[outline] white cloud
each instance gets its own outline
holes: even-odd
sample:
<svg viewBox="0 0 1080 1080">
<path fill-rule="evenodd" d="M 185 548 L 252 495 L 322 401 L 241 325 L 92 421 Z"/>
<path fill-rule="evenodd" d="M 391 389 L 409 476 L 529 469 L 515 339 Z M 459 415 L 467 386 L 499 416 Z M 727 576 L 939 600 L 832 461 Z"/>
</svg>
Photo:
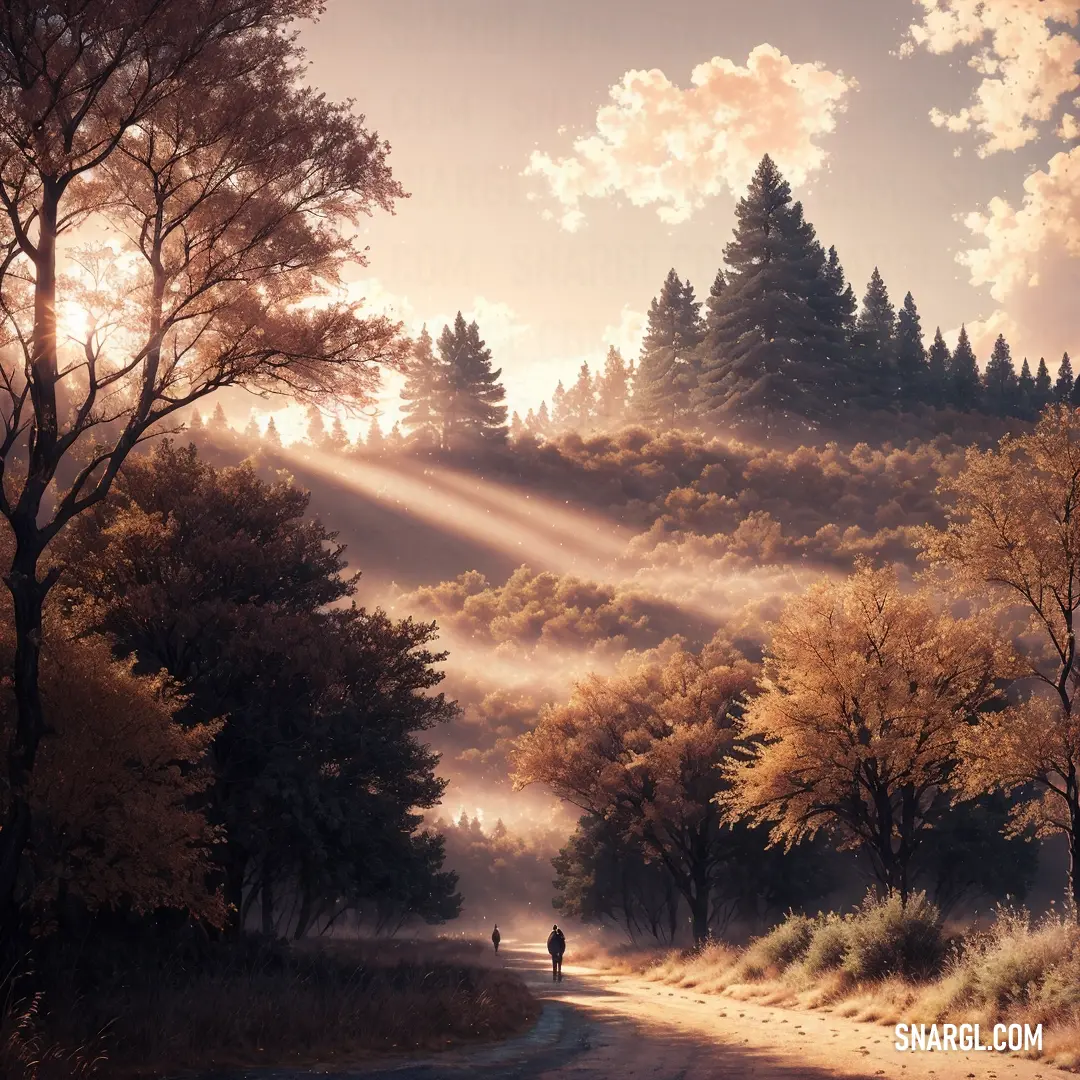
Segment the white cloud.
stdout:
<svg viewBox="0 0 1080 1080">
<path fill-rule="evenodd" d="M 612 102 L 598 109 L 594 132 L 575 139 L 571 156 L 557 157 L 535 150 L 524 174 L 542 179 L 561 208 L 560 223 L 564 231 L 575 232 L 585 220 L 580 200 L 621 194 L 636 206 L 657 205 L 659 218 L 669 224 L 687 221 L 706 199 L 727 190 L 741 194 L 762 156 L 769 152 L 792 184 L 799 185 L 824 164 L 826 152 L 816 140 L 835 129 L 837 115 L 856 82 L 817 63 L 795 63 L 771 45 L 760 44 L 750 54 L 745 67 L 717 56 L 693 69 L 690 89 L 674 85 L 661 70 L 630 70 L 608 91 Z"/>
<path fill-rule="evenodd" d="M 990 285 L 991 295 L 1001 303 L 1024 289 L 1039 288 L 1049 261 L 1062 254 L 1073 259 L 1080 255 L 1080 146 L 1053 156 L 1046 170 L 1033 173 L 1023 183 L 1025 193 L 1022 206 L 1017 210 L 1005 199 L 997 197 L 991 200 L 985 213 L 971 213 L 965 220 L 967 227 L 986 244 L 963 252 L 958 259 L 971 270 L 972 285 Z"/>
<path fill-rule="evenodd" d="M 1014 352 L 1018 347 L 1034 356 L 1046 355 L 1048 360 L 1076 347 L 1080 333 L 1075 317 L 1076 297 L 1080 292 L 1080 146 L 1053 156 L 1045 170 L 1034 172 L 1024 182 L 1024 196 L 1019 208 L 1000 196 L 991 200 L 984 212 L 969 214 L 964 222 L 981 244 L 961 253 L 957 259 L 970 270 L 972 285 L 987 287 L 1000 308 L 994 317 L 1004 326 L 1006 317 L 1011 323 Z"/>
<path fill-rule="evenodd" d="M 1023 147 L 1039 137 L 1039 124 L 1049 121 L 1062 97 L 1080 88 L 1076 67 L 1080 59 L 1080 44 L 1072 31 L 1080 17 L 1075 0 L 912 0 L 923 9 L 921 20 L 910 26 L 910 38 L 903 51 L 909 53 L 918 46 L 938 55 L 973 47 L 977 50 L 968 63 L 981 77 L 971 105 L 952 114 L 936 107 L 930 113 L 933 124 L 953 132 L 977 131 L 984 138 L 978 152 L 982 156 Z"/>
<path fill-rule="evenodd" d="M 1003 334 L 1008 341 L 1015 345 L 1023 331 L 1009 313 L 1001 309 L 996 309 L 985 319 L 967 321 L 966 328 L 972 348 L 981 368 L 985 366 L 998 336 Z M 960 327 L 956 327 L 942 335 L 950 349 L 954 349 L 958 340 Z M 1013 356 L 1018 369 L 1021 357 Z"/>
<path fill-rule="evenodd" d="M 617 324 L 607 326 L 602 336 L 604 346 L 613 346 L 619 350 L 625 360 L 635 362 L 640 352 L 647 324 L 647 315 L 624 305 Z"/>
</svg>

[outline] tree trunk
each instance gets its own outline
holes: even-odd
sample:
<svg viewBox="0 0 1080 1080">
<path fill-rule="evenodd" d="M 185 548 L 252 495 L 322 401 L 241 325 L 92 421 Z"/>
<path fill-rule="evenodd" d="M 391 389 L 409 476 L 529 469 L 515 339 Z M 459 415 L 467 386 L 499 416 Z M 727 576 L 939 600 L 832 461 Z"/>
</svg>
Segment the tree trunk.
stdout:
<svg viewBox="0 0 1080 1080">
<path fill-rule="evenodd" d="M 261 897 L 262 933 L 266 936 L 273 936 L 275 931 L 274 922 L 274 906 L 272 880 L 269 871 L 264 871 L 261 887 Z"/>
<path fill-rule="evenodd" d="M 228 912 L 225 932 L 227 937 L 237 937 L 243 931 L 243 892 L 248 859 L 245 854 L 232 845 L 226 845 L 224 897 Z"/>
<path fill-rule="evenodd" d="M 1071 918 L 1075 921 L 1080 921 L 1080 803 L 1075 797 L 1070 799 L 1069 866 L 1069 890 L 1068 897 L 1071 909 Z"/>
<path fill-rule="evenodd" d="M 43 184 L 38 219 L 38 237 L 34 259 L 35 301 L 31 362 L 33 370 L 30 389 L 33 418 L 28 437 L 26 481 L 9 518 L 17 546 L 6 582 L 13 599 L 16 640 L 15 668 L 13 674 L 17 722 L 7 750 L 8 805 L 0 835 L 0 938 L 9 943 L 18 923 L 18 884 L 31 831 L 29 788 L 38 747 L 46 729 L 39 684 L 42 612 L 45 598 L 56 578 L 51 573 L 39 582 L 38 565 L 45 546 L 37 523 L 43 497 L 54 476 L 58 431 L 56 325 L 56 242 L 60 188 L 48 178 Z"/>
<path fill-rule="evenodd" d="M 295 941 L 303 938 L 309 928 L 313 903 L 310 887 L 304 885 L 302 893 L 302 898 L 293 937 Z"/>
<path fill-rule="evenodd" d="M 31 833 L 31 812 L 29 787 L 37 751 L 46 727 L 39 685 L 42 613 L 48 583 L 39 583 L 36 574 L 39 551 L 21 538 L 6 582 L 13 599 L 16 642 L 14 677 L 16 712 L 15 730 L 8 747 L 7 770 L 9 803 L 0 835 L 0 931 L 6 939 L 15 930 L 19 907 L 17 891 L 24 855 Z"/>
</svg>

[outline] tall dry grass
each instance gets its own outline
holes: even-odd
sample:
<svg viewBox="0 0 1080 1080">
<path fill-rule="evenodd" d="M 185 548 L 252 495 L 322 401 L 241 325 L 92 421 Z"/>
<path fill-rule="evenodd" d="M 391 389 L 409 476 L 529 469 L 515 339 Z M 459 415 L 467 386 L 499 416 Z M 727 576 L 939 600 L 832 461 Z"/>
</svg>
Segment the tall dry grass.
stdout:
<svg viewBox="0 0 1080 1080">
<path fill-rule="evenodd" d="M 156 1076 L 163 1072 L 259 1066 L 285 1067 L 354 1060 L 382 1052 L 435 1049 L 506 1036 L 525 1030 L 540 1015 L 537 1002 L 519 978 L 488 963 L 479 944 L 459 942 L 390 942 L 330 941 L 288 946 L 217 948 L 196 959 L 182 953 L 157 962 L 122 964 L 98 979 L 91 992 L 69 985 L 49 989 L 41 1032 L 58 1046 L 83 1046 L 104 1030 L 104 1057 L 94 1062 L 98 1077 Z M 16 1080 L 74 1080 L 83 1073 L 26 1073 Z"/>
<path fill-rule="evenodd" d="M 826 914 L 815 918 L 794 914 L 743 949 L 716 942 L 692 951 L 623 949 L 578 960 L 615 974 L 636 975 L 672 986 L 795 1008 L 824 1009 L 857 1021 L 883 1023 L 980 1023 L 985 1029 L 998 1022 L 1044 1025 L 1044 1058 L 1063 1067 L 1080 1066 L 1080 928 L 1070 919 L 1054 914 L 1035 921 L 1024 909 L 1000 907 L 989 930 L 949 936 L 934 906 L 919 894 L 903 906 L 898 899 L 868 899 L 850 915 Z"/>
</svg>

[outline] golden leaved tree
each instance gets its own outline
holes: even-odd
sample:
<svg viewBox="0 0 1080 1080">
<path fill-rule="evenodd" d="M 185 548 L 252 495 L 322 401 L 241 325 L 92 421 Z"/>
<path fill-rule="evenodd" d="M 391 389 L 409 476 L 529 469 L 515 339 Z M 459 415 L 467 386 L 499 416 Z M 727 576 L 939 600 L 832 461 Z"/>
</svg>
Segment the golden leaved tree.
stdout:
<svg viewBox="0 0 1080 1080">
<path fill-rule="evenodd" d="M 42 698 L 50 720 L 50 735 L 43 743 L 29 792 L 34 824 L 19 886 L 39 930 L 48 928 L 72 901 L 85 909 L 118 908 L 143 913 L 160 908 L 179 908 L 220 927 L 226 912 L 221 895 L 207 887 L 212 846 L 221 838 L 191 802 L 206 789 L 210 776 L 201 765 L 219 726 L 210 724 L 188 727 L 173 720 L 181 701 L 166 678 L 133 675 L 130 662 L 116 662 L 104 637 L 77 635 L 54 612 L 45 612 L 41 673 Z M 11 665 L 16 644 L 9 603 L 0 603 L 0 664 Z M 10 737 L 16 715 L 12 681 L 0 679 L 0 734 Z M 0 792 L 0 812 L 8 799 Z M 0 553 L 9 545 L 0 538 Z"/>
<path fill-rule="evenodd" d="M 771 825 L 771 841 L 789 846 L 822 830 L 835 836 L 841 847 L 867 853 L 879 886 L 907 900 L 912 859 L 926 830 L 945 809 L 944 789 L 950 784 L 963 735 L 977 710 L 998 696 L 997 683 L 1015 672 L 1015 661 L 986 618 L 956 619 L 936 609 L 928 594 L 904 595 L 892 570 L 876 570 L 863 562 L 846 581 L 819 583 L 788 604 L 772 635 L 766 659 L 764 690 L 748 705 L 739 733 L 751 742 L 743 760 L 731 759 L 723 768 L 731 787 L 717 795 L 729 815 Z"/>
<path fill-rule="evenodd" d="M 723 781 L 717 766 L 729 753 L 736 737 L 735 720 L 740 705 L 754 684 L 754 667 L 723 642 L 714 642 L 698 655 L 680 648 L 665 662 L 647 663 L 631 673 L 607 678 L 594 675 L 576 686 L 568 703 L 543 709 L 536 728 L 519 739 L 512 756 L 515 788 L 539 782 L 570 803 L 610 823 L 620 833 L 640 840 L 649 856 L 663 865 L 690 909 L 695 942 L 707 939 L 715 889 L 732 855 L 732 836 L 722 825 L 714 797 Z"/>
<path fill-rule="evenodd" d="M 1069 893 L 1074 909 L 1080 906 L 1080 716 L 1075 702 L 1080 682 L 1077 666 L 1076 620 L 1080 602 L 1080 412 L 1060 404 L 1046 410 L 1032 433 L 1003 439 L 995 450 L 970 450 L 960 475 L 942 482 L 942 491 L 954 497 L 945 530 L 924 530 L 920 537 L 924 556 L 936 569 L 946 572 L 954 589 L 986 595 L 996 608 L 1027 611 L 1029 640 L 1034 643 L 1025 672 L 1035 681 L 1036 691 L 1029 700 L 988 719 L 964 739 L 962 780 L 969 792 L 983 791 L 996 786 L 1009 792 L 1032 784 L 1042 796 L 1033 802 L 1017 803 L 1013 814 L 1018 828 L 1033 824 L 1040 834 L 1064 833 L 1070 849 Z"/>
</svg>

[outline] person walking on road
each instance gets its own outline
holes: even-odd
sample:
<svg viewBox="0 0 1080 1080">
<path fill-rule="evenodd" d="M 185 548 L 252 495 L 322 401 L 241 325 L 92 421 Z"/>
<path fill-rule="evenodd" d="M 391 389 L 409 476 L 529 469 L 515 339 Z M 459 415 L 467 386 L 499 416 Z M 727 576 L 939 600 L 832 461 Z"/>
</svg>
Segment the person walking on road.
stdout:
<svg viewBox="0 0 1080 1080">
<path fill-rule="evenodd" d="M 496 954 L 498 953 L 501 936 L 497 923 L 494 927 L 491 937 Z"/>
<path fill-rule="evenodd" d="M 552 959 L 553 971 L 553 981 L 562 981 L 562 962 L 566 947 L 565 937 L 562 930 L 555 923 L 547 940 L 547 949 Z"/>
</svg>

